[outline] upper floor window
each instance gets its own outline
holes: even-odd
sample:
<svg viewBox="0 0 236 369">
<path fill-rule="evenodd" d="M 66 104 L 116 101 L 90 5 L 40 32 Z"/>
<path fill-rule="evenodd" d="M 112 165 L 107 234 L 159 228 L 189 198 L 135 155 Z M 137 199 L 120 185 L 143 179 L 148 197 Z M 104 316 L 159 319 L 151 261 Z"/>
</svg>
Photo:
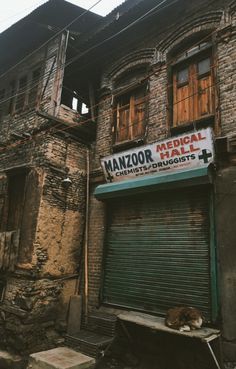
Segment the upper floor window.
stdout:
<svg viewBox="0 0 236 369">
<path fill-rule="evenodd" d="M 4 101 L 6 92 L 5 89 L 1 89 L 0 92 L 0 120 L 4 114 L 4 106 L 5 108 L 4 104 Z"/>
<path fill-rule="evenodd" d="M 210 45 L 206 43 L 190 49 L 183 54 L 178 60 L 178 62 L 173 69 L 173 127 L 175 127 L 196 121 L 209 118 L 214 116 L 215 106 L 215 94 L 213 66 L 213 61 L 210 49 L 206 47 Z"/>
<path fill-rule="evenodd" d="M 143 85 L 131 91 L 121 95 L 117 97 L 116 102 L 113 132 L 114 130 L 114 143 L 116 144 L 125 142 L 131 140 L 141 139 L 144 135 L 145 131 L 146 105 L 147 84 L 143 84 Z"/>
<path fill-rule="evenodd" d="M 6 85 L 5 88 L 0 91 L 0 119 L 5 115 L 9 114 L 20 113 L 28 108 L 32 108 L 36 106 L 39 92 L 39 88 L 41 75 L 41 67 L 37 67 L 26 74 L 21 75 L 19 79 L 15 79 L 10 81 L 9 85 Z"/>
<path fill-rule="evenodd" d="M 23 110 L 26 104 L 27 90 L 27 76 L 25 75 L 19 79 L 18 86 L 16 101 L 15 106 L 15 112 L 19 112 Z"/>
<path fill-rule="evenodd" d="M 36 104 L 38 96 L 39 91 L 39 87 L 41 74 L 41 67 L 37 67 L 39 68 L 34 69 L 31 74 L 31 77 L 29 85 L 29 92 L 28 103 L 29 107 L 34 107 Z"/>
</svg>

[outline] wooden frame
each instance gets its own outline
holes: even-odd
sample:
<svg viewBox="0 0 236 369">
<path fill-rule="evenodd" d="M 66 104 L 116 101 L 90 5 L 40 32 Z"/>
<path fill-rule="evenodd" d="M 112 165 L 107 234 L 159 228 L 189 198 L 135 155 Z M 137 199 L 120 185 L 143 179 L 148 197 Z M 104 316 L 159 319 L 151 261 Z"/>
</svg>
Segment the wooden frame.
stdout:
<svg viewBox="0 0 236 369">
<path fill-rule="evenodd" d="M 188 123 L 211 117 L 215 115 L 215 94 L 214 75 L 213 71 L 214 67 L 211 52 L 201 53 L 196 55 L 188 60 L 178 64 L 173 68 L 173 87 L 172 91 L 173 95 L 173 103 L 172 126 L 175 127 Z M 188 69 L 188 80 L 184 83 L 178 83 L 178 76 L 181 71 L 187 69 Z M 204 73 L 199 74 L 199 63 L 203 62 L 209 60 L 209 69 Z"/>
<path fill-rule="evenodd" d="M 113 140 L 114 144 L 121 144 L 126 142 L 135 140 L 143 138 L 145 133 L 146 117 L 146 112 L 147 108 L 146 103 L 146 84 L 135 88 L 128 92 L 124 94 L 120 94 L 116 99 L 116 106 L 114 114 L 114 135 Z"/>
</svg>

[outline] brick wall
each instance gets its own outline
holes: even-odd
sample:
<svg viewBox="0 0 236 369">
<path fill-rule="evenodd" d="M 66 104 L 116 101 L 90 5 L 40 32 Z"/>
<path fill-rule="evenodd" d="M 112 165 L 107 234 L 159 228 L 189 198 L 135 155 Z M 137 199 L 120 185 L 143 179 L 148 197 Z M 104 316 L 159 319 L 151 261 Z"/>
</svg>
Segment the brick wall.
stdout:
<svg viewBox="0 0 236 369">
<path fill-rule="evenodd" d="M 236 112 L 235 102 L 236 94 L 236 89 L 234 81 L 234 77 L 236 68 L 236 36 L 234 28 L 236 25 L 236 16 L 234 15 L 232 19 L 232 23 L 228 25 L 226 24 L 224 29 L 219 32 L 219 40 L 217 44 L 217 49 L 218 63 L 217 67 L 218 73 L 218 80 L 217 80 L 219 92 L 220 115 L 221 123 L 221 132 L 222 136 L 231 135 L 235 134 L 236 128 L 235 122 Z"/>
<path fill-rule="evenodd" d="M 216 121 L 219 121 L 219 127 L 215 128 L 215 136 L 231 136 L 235 134 L 236 126 L 235 89 L 234 76 L 236 68 L 236 34 L 235 29 L 236 21 L 235 10 L 229 10 L 227 1 L 217 1 L 213 2 L 195 2 L 191 4 L 186 2 L 186 8 L 171 22 L 173 14 L 167 19 L 163 19 L 157 24 L 148 18 L 149 26 L 144 29 L 144 25 L 135 33 L 136 39 L 130 34 L 119 47 L 114 48 L 114 55 L 109 58 L 107 56 L 102 78 L 102 91 L 106 90 L 108 95 L 102 96 L 99 106 L 99 115 L 97 123 L 97 138 L 94 150 L 94 160 L 91 176 L 95 186 L 105 181 L 98 161 L 101 157 L 109 155 L 113 152 L 112 141 L 112 132 L 113 116 L 112 109 L 114 82 L 116 77 L 129 72 L 133 67 L 140 66 L 141 58 L 149 73 L 148 114 L 145 138 L 145 143 L 149 143 L 166 138 L 170 135 L 170 127 L 169 118 L 172 108 L 169 104 L 168 93 L 168 83 L 171 87 L 169 76 L 174 53 L 179 52 L 186 44 L 186 40 L 192 40 L 193 45 L 197 40 L 206 38 L 206 34 L 212 33 L 213 49 L 216 59 L 216 89 L 218 93 L 216 116 Z M 221 301 L 223 308 L 223 329 L 228 345 L 225 350 L 229 360 L 235 360 L 235 334 L 232 334 L 231 322 L 235 317 L 230 306 L 235 306 L 236 301 L 232 286 L 235 286 L 235 278 L 232 274 L 230 262 L 227 266 L 227 258 L 234 253 L 235 236 L 232 227 L 228 227 L 221 218 L 221 211 L 217 216 L 216 230 L 218 239 L 218 246 L 219 255 L 227 248 L 227 255 L 224 255 L 224 266 L 220 269 L 219 280 L 219 286 L 226 292 L 220 291 Z M 104 235 L 106 224 L 106 204 L 98 201 L 91 196 L 90 209 L 90 217 L 89 254 L 89 295 L 90 309 L 96 308 L 99 304 L 99 294 L 102 288 L 103 252 Z M 226 203 L 227 209 L 224 208 L 225 219 L 227 219 L 226 213 L 231 211 L 232 204 L 236 205 L 234 195 L 229 193 Z M 221 202 L 217 207 L 216 211 L 223 206 L 222 191 L 219 186 L 216 196 L 216 203 Z M 223 231 L 225 227 L 230 230 L 230 241 L 225 239 L 225 235 Z M 234 178 L 231 174 L 226 179 L 232 185 Z M 156 53 L 151 57 L 150 50 L 156 46 Z M 235 165 L 235 161 L 224 163 L 229 167 Z M 146 55 L 146 59 L 142 55 Z"/>
<path fill-rule="evenodd" d="M 61 132 L 58 126 L 54 129 L 55 133 L 51 131 L 52 122 L 37 115 L 34 109 L 25 109 L 22 113 L 4 116 L 0 125 L 0 169 L 1 177 L 5 182 L 8 172 L 17 169 L 28 168 L 30 177 L 29 181 L 31 186 L 24 203 L 25 212 L 21 230 L 21 234 L 25 234 L 24 241 L 20 245 L 19 258 L 14 271 L 10 273 L 0 271 L 0 279 L 6 281 L 6 287 L 0 306 L 0 324 L 2 333 L 0 341 L 7 348 L 16 350 L 20 353 L 37 351 L 54 346 L 60 334 L 65 328 L 65 322 L 70 296 L 74 294 L 79 271 L 84 228 L 85 193 L 86 173 L 86 157 L 87 147 L 79 142 L 73 135 Z M 62 35 L 18 67 L 12 74 L 6 77 L 5 83 L 30 70 L 32 66 L 40 62 L 44 65 L 40 82 L 41 86 L 40 93 L 36 108 L 53 115 L 59 113 L 59 108 L 64 70 L 63 65 L 66 57 L 65 48 L 65 35 Z M 71 179 L 71 185 L 68 189 L 64 188 L 62 182 L 67 176 Z M 1 186 L 0 197 L 3 200 L 7 190 L 6 186 Z"/>
</svg>

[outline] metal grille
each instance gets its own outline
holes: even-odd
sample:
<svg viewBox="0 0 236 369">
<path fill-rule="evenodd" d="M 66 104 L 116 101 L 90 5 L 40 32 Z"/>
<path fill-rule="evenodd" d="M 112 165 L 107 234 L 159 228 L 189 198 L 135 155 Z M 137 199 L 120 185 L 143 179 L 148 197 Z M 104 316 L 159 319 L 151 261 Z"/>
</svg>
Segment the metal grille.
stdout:
<svg viewBox="0 0 236 369">
<path fill-rule="evenodd" d="M 117 317 L 116 315 L 100 312 L 95 311 L 95 312 L 90 313 L 87 319 L 87 323 L 84 315 L 82 318 L 82 328 L 96 333 L 110 337 L 114 337 L 116 333 L 116 329 Z"/>
<path fill-rule="evenodd" d="M 147 196 L 117 199 L 108 204 L 110 211 L 106 242 L 106 254 L 103 297 L 105 303 L 156 313 L 165 313 L 167 309 L 173 306 L 187 305 L 198 307 L 209 319 L 211 314 L 210 265 L 210 235 L 209 231 L 210 227 L 208 205 L 209 195 L 206 190 L 200 191 L 198 187 L 193 190 L 185 190 L 161 193 L 153 193 Z"/>
<path fill-rule="evenodd" d="M 93 332 L 85 330 L 82 330 L 75 336 L 66 335 L 66 345 L 67 345 L 80 352 L 93 357 L 98 358 L 101 356 L 103 351 L 113 340 L 111 337 L 103 336 Z"/>
</svg>

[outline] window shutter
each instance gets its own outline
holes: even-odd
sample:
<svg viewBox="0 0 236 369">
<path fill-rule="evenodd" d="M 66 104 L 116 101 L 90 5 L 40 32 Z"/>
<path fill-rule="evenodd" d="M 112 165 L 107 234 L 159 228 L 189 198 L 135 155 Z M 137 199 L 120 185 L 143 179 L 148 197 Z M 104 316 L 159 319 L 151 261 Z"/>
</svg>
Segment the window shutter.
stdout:
<svg viewBox="0 0 236 369">
<path fill-rule="evenodd" d="M 214 109 L 214 102 L 213 95 L 214 89 L 213 82 L 213 78 L 210 65 L 210 58 L 207 58 L 198 63 L 198 76 L 197 80 L 198 86 L 198 92 L 197 96 L 198 100 L 198 115 L 197 115 L 199 118 L 204 116 L 213 114 Z"/>
<path fill-rule="evenodd" d="M 179 125 L 199 120 L 210 115 L 213 115 L 215 109 L 214 105 L 215 93 L 213 73 L 211 65 L 211 57 L 206 57 L 200 60 L 199 57 L 190 63 L 186 68 L 186 64 L 174 71 L 173 76 L 173 126 L 175 127 Z"/>
<path fill-rule="evenodd" d="M 178 71 L 174 74 L 174 81 L 173 85 L 174 93 L 174 126 L 190 121 L 190 113 L 192 110 L 191 93 L 192 89 L 191 82 L 191 70 L 188 70 L 188 76 L 187 80 L 182 80 L 181 76 L 184 70 L 188 69 L 186 68 L 183 69 Z"/>
<path fill-rule="evenodd" d="M 27 175 L 25 190 L 25 199 L 23 208 L 23 212 L 21 224 L 21 234 L 19 254 L 19 262 L 29 262 L 31 259 L 31 252 L 33 244 L 36 228 L 38 212 L 40 201 L 41 193 L 41 189 L 39 185 L 39 175 L 33 168 Z"/>
</svg>

